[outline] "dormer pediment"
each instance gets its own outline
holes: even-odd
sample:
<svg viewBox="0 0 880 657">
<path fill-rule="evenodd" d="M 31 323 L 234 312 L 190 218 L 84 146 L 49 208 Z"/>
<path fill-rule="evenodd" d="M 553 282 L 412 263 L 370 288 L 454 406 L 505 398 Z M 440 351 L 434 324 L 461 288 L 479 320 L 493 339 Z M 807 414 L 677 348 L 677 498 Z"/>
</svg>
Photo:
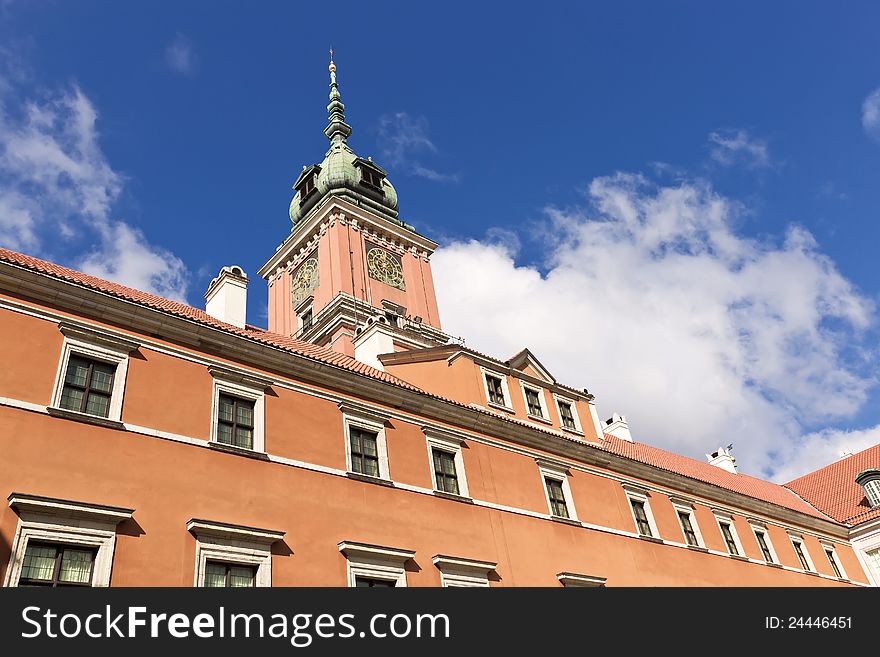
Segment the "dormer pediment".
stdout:
<svg viewBox="0 0 880 657">
<path fill-rule="evenodd" d="M 513 369 L 519 370 L 530 376 L 541 380 L 550 385 L 556 385 L 557 381 L 527 347 L 506 361 L 506 364 Z"/>
</svg>

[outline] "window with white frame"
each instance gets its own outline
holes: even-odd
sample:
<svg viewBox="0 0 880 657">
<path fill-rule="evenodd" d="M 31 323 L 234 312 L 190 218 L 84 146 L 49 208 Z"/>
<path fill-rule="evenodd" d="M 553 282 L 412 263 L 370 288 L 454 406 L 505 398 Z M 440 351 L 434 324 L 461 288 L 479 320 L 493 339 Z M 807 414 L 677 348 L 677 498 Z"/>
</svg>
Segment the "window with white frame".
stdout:
<svg viewBox="0 0 880 657">
<path fill-rule="evenodd" d="M 118 524 L 132 517 L 133 510 L 16 493 L 12 493 L 8 499 L 9 506 L 17 512 L 20 520 L 13 540 L 10 560 L 3 586 L 46 586 L 51 587 L 74 586 L 109 587 Z"/>
<path fill-rule="evenodd" d="M 771 564 L 778 564 L 779 561 L 774 548 L 767 529 L 765 525 L 754 522 L 751 525 L 760 551 L 765 562 Z"/>
<path fill-rule="evenodd" d="M 847 577 L 833 544 L 826 542 L 822 542 L 822 548 L 828 560 L 834 574 L 839 579 L 846 579 Z"/>
<path fill-rule="evenodd" d="M 862 487 L 869 505 L 873 508 L 880 506 L 880 469 L 874 468 L 870 468 L 859 473 L 856 478 L 856 483 Z"/>
<path fill-rule="evenodd" d="M 129 354 L 140 346 L 136 343 L 96 329 L 77 327 L 62 323 L 60 329 L 64 335 L 61 358 L 54 388 L 50 410 L 59 410 L 116 422 L 121 421 L 122 406 L 129 358 Z"/>
<path fill-rule="evenodd" d="M 693 505 L 689 502 L 673 500 L 673 506 L 677 516 L 687 545 L 693 547 L 705 547 L 694 512 Z"/>
<path fill-rule="evenodd" d="M 650 508 L 649 499 L 650 494 L 646 489 L 624 483 L 623 487 L 626 493 L 638 534 L 648 538 L 659 538 L 659 533 Z"/>
<path fill-rule="evenodd" d="M 727 551 L 732 556 L 746 557 L 737 532 L 733 518 L 729 513 L 721 511 L 715 511 L 714 514 Z"/>
<path fill-rule="evenodd" d="M 194 585 L 198 587 L 271 587 L 272 545 L 284 538 L 284 532 L 268 530 L 192 518 L 187 524 L 187 529 L 196 539 L 196 559 Z"/>
<path fill-rule="evenodd" d="M 432 560 L 434 564 L 441 572 L 441 587 L 489 587 L 489 575 L 497 567 L 497 563 L 462 558 L 443 555 L 435 555 Z"/>
<path fill-rule="evenodd" d="M 864 553 L 864 559 L 870 572 L 877 586 L 880 586 L 880 548 L 865 550 Z"/>
<path fill-rule="evenodd" d="M 815 569 L 805 545 L 802 537 L 790 533 L 790 538 L 801 568 L 807 572 L 815 572 Z"/>
<path fill-rule="evenodd" d="M 219 368 L 211 367 L 209 371 L 213 377 L 211 442 L 220 445 L 260 452 L 265 452 L 265 392 L 270 386 L 270 382 L 253 376 Z"/>
<path fill-rule="evenodd" d="M 407 587 L 405 564 L 416 555 L 414 551 L 349 541 L 343 541 L 338 544 L 339 550 L 346 559 L 348 583 L 349 587 L 371 587 L 382 586 Z"/>
<path fill-rule="evenodd" d="M 347 470 L 354 474 L 389 480 L 390 474 L 385 428 L 387 417 L 372 408 L 353 401 L 346 401 L 339 404 L 343 417 Z"/>
<path fill-rule="evenodd" d="M 481 368 L 487 402 L 491 406 L 500 407 L 511 412 L 511 398 L 506 375 L 494 371 Z"/>
<path fill-rule="evenodd" d="M 560 418 L 560 427 L 564 430 L 580 434 L 584 433 L 578 415 L 576 402 L 558 395 L 554 394 L 554 398 L 556 402 Z"/>
<path fill-rule="evenodd" d="M 532 386 L 520 381 L 521 388 L 523 393 L 527 414 L 529 417 L 542 420 L 549 420 L 549 414 L 546 407 L 544 391 L 541 388 Z"/>
<path fill-rule="evenodd" d="M 440 429 L 423 427 L 426 438 L 433 484 L 436 491 L 469 498 L 469 493 L 463 457 L 464 438 L 457 434 Z"/>
<path fill-rule="evenodd" d="M 550 513 L 554 517 L 573 520 L 578 520 L 569 482 L 570 471 L 566 465 L 550 461 L 540 460 L 537 461 Z"/>
</svg>

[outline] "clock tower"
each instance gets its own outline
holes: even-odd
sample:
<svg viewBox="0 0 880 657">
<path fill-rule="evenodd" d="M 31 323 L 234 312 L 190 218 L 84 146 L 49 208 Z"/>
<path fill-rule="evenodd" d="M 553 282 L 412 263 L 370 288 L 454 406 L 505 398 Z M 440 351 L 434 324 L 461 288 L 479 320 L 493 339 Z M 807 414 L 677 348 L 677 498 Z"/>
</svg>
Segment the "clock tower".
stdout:
<svg viewBox="0 0 880 657">
<path fill-rule="evenodd" d="M 322 162 L 304 168 L 292 186 L 296 192 L 290 205 L 291 233 L 258 273 L 268 282 L 268 327 L 270 331 L 328 347 L 381 369 L 378 354 L 442 345 L 450 340 L 441 328 L 429 259 L 438 245 L 398 218 L 398 197 L 385 172 L 372 158 L 359 158 L 346 143 L 352 131 L 345 118 L 331 50 L 329 121 L 324 131 L 331 144 Z"/>
</svg>

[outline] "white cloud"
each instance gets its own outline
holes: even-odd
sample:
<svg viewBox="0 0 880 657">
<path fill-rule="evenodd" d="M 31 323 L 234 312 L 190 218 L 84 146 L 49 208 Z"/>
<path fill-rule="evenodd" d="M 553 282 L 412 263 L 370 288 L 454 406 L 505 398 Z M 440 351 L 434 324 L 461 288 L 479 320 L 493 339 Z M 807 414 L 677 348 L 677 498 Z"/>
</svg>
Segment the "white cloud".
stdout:
<svg viewBox="0 0 880 657">
<path fill-rule="evenodd" d="M 383 156 L 391 166 L 399 167 L 409 174 L 437 182 L 458 182 L 460 178 L 459 174 L 442 173 L 422 164 L 419 159 L 426 155 L 434 155 L 439 151 L 430 138 L 428 122 L 424 117 L 412 118 L 407 112 L 399 112 L 392 115 L 385 115 L 380 119 L 379 134 Z"/>
<path fill-rule="evenodd" d="M 38 100 L 22 100 L 17 84 L 5 79 L 0 97 L 0 245 L 58 260 L 54 252 L 63 251 L 63 258 L 88 271 L 121 283 L 181 300 L 185 298 L 187 273 L 183 263 L 167 250 L 150 245 L 140 230 L 111 217 L 112 207 L 122 191 L 124 178 L 111 167 L 101 149 L 96 128 L 97 112 L 83 92 L 77 88 L 47 95 Z M 69 251 L 89 242 L 87 255 L 79 258 Z"/>
<path fill-rule="evenodd" d="M 789 444 L 782 460 L 783 465 L 775 471 L 776 481 L 787 482 L 823 466 L 833 463 L 847 454 L 855 454 L 880 442 L 880 425 L 868 428 L 855 430 L 826 429 L 808 434 L 795 444 Z"/>
<path fill-rule="evenodd" d="M 862 107 L 862 125 L 866 132 L 873 138 L 880 140 L 880 87 L 869 94 L 864 101 Z"/>
<path fill-rule="evenodd" d="M 529 345 L 561 381 L 596 392 L 600 412 L 605 418 L 615 411 L 627 414 L 636 439 L 699 458 L 716 447 L 733 442 L 740 466 L 751 473 L 771 476 L 807 459 L 798 446 L 806 439 L 813 446 L 831 438 L 801 436 L 814 426 L 850 416 L 861 407 L 874 380 L 852 363 L 848 355 L 874 320 L 874 307 L 838 270 L 805 229 L 792 225 L 781 244 L 762 243 L 739 235 L 732 226 L 743 210 L 737 203 L 718 194 L 706 181 L 693 180 L 659 187 L 640 176 L 621 174 L 595 179 L 589 187 L 590 207 L 572 211 L 547 209 L 546 273 L 516 264 L 507 245 L 498 239 L 454 243 L 438 251 L 433 263 L 445 330 L 468 337 L 469 345 L 504 358 Z"/>
<path fill-rule="evenodd" d="M 166 47 L 165 52 L 165 58 L 166 64 L 172 72 L 185 76 L 192 76 L 198 71 L 198 58 L 193 45 L 187 37 L 179 33 Z"/>
<path fill-rule="evenodd" d="M 747 130 L 738 130 L 712 131 L 708 137 L 710 144 L 710 156 L 712 160 L 723 166 L 741 165 L 752 169 L 769 167 L 771 163 L 768 146 L 765 141 L 749 135 Z"/>
</svg>

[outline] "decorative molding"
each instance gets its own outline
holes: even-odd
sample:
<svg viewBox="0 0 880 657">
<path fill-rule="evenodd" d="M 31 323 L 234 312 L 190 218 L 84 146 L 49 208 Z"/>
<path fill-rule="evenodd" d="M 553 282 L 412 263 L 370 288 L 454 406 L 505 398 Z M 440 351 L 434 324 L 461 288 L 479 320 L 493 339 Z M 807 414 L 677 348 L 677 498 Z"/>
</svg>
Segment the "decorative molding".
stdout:
<svg viewBox="0 0 880 657">
<path fill-rule="evenodd" d="M 31 495 L 13 492 L 7 497 L 9 506 L 18 512 L 22 512 L 55 516 L 59 518 L 84 519 L 99 522 L 117 524 L 132 517 L 135 510 L 119 507 L 84 503 L 54 498 Z"/>
<path fill-rule="evenodd" d="M 566 587 L 590 587 L 594 588 L 605 587 L 607 578 L 603 577 L 587 575 L 569 572 L 559 572 L 557 577 L 562 585 Z"/>
<path fill-rule="evenodd" d="M 233 540 L 242 540 L 260 544 L 271 545 L 283 539 L 285 532 L 224 523 L 193 518 L 187 522 L 186 529 L 198 537 Z"/>
</svg>

